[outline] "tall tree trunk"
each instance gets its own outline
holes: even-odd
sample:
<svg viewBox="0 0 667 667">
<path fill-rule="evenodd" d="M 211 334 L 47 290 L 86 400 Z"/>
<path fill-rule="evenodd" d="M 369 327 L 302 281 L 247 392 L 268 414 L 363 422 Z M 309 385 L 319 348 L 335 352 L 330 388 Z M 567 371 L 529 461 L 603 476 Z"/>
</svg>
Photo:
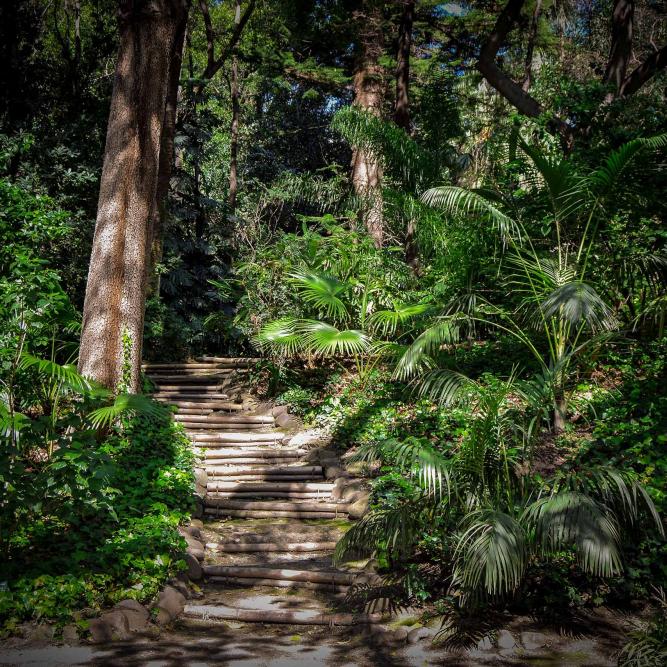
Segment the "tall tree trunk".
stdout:
<svg viewBox="0 0 667 667">
<path fill-rule="evenodd" d="M 396 93 L 394 109 L 394 122 L 410 135 L 411 127 L 409 96 L 410 72 L 410 61 L 415 5 L 415 0 L 403 0 L 404 4 L 399 29 L 396 74 Z M 416 241 L 417 226 L 414 216 L 409 216 L 406 226 L 404 253 L 406 263 L 416 271 L 418 267 L 418 249 Z"/>
<path fill-rule="evenodd" d="M 384 87 L 384 71 L 378 61 L 383 51 L 382 17 L 379 5 L 372 0 L 364 0 L 361 10 L 354 14 L 358 28 L 358 50 L 353 82 L 355 96 L 354 105 L 363 110 L 379 117 L 381 117 Z M 384 232 L 381 189 L 382 171 L 379 159 L 372 152 L 360 147 L 352 147 L 352 184 L 356 194 L 362 201 L 362 214 L 367 229 L 377 248 L 383 247 Z"/>
<path fill-rule="evenodd" d="M 239 85 L 238 56 L 235 50 L 232 57 L 231 70 L 230 89 L 232 108 L 232 115 L 230 131 L 230 159 L 229 182 L 228 203 L 232 213 L 235 211 L 238 188 L 238 145 L 239 123 L 240 108 L 239 97 Z M 235 21 L 235 30 L 237 30 L 241 20 L 241 9 L 240 0 L 236 0 Z"/>
<path fill-rule="evenodd" d="M 409 89 L 410 75 L 410 56 L 415 6 L 415 0 L 404 0 L 404 4 L 399 31 L 396 74 L 396 95 L 394 113 L 394 122 L 409 133 L 410 127 Z"/>
<path fill-rule="evenodd" d="M 137 392 L 139 387 L 146 288 L 151 239 L 151 226 L 155 209 L 162 136 L 172 59 L 177 48 L 178 35 L 188 11 L 188 0 L 121 0 L 119 4 L 120 42 L 110 109 L 97 215 L 84 307 L 79 364 L 79 371 L 109 388 L 117 388 L 121 382 L 131 391 Z"/>
<path fill-rule="evenodd" d="M 613 84 L 614 90 L 605 101 L 608 102 L 620 93 L 625 77 L 632 50 L 634 7 L 634 0 L 615 0 L 611 21 L 611 43 L 607 66 L 604 77 L 604 83 Z"/>
<path fill-rule="evenodd" d="M 175 155 L 174 153 L 180 77 L 186 30 L 186 22 L 185 18 L 178 27 L 175 42 L 173 56 L 170 64 L 168 84 L 163 125 L 161 134 L 159 164 L 156 191 L 156 200 L 152 218 L 151 231 L 151 291 L 159 294 L 160 287 L 159 278 L 153 271 L 157 263 L 162 260 L 163 248 L 163 230 L 168 210 L 168 196 Z"/>
</svg>

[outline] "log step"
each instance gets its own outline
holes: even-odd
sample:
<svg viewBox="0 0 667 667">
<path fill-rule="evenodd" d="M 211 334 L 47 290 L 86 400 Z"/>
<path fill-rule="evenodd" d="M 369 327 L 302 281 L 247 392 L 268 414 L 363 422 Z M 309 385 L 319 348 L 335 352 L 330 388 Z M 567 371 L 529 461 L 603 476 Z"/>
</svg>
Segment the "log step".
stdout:
<svg viewBox="0 0 667 667">
<path fill-rule="evenodd" d="M 316 583 L 324 583 L 342 585 L 351 585 L 364 579 L 363 574 L 352 573 L 333 570 L 302 570 L 294 569 L 236 565 L 202 565 L 204 576 L 216 576 L 273 579 L 293 581 L 308 581 Z"/>
<path fill-rule="evenodd" d="M 225 509 L 215 508 L 206 506 L 204 510 L 205 514 L 211 516 L 238 518 L 261 519 L 289 518 L 302 520 L 309 519 L 332 519 L 343 518 L 348 515 L 340 512 L 322 511 L 318 512 L 310 511 L 261 510 L 247 510 Z"/>
<path fill-rule="evenodd" d="M 241 475 L 237 473 L 230 473 L 213 468 L 207 468 L 206 471 L 209 479 L 216 481 L 237 482 L 241 480 L 251 482 L 265 482 L 280 483 L 307 482 L 319 479 L 322 479 L 322 474 L 307 473 L 287 474 L 265 474 L 261 469 Z"/>
<path fill-rule="evenodd" d="M 272 459 L 273 458 L 299 458 L 305 454 L 306 450 L 290 448 L 254 449 L 246 448 L 233 449 L 232 448 L 214 450 L 208 449 L 205 452 L 205 458 L 207 461 L 249 457 L 254 458 Z"/>
<path fill-rule="evenodd" d="M 237 432 L 232 432 L 208 435 L 195 436 L 198 441 L 205 442 L 227 442 L 231 443 L 238 442 L 276 442 L 287 437 L 284 432 L 274 432 L 259 433 Z"/>
<path fill-rule="evenodd" d="M 177 418 L 176 421 L 182 424 L 187 430 L 192 432 L 205 431 L 228 431 L 241 428 L 245 430 L 256 430 L 264 428 L 267 425 L 261 423 L 257 424 L 251 423 L 240 424 L 236 423 L 218 423 L 203 421 L 196 422 L 192 421 L 183 421 Z"/>
<path fill-rule="evenodd" d="M 227 357 L 207 356 L 202 356 L 195 359 L 196 363 L 212 363 L 226 365 L 231 365 L 243 368 L 253 365 L 264 360 L 261 358 Z"/>
<path fill-rule="evenodd" d="M 265 476 L 270 475 L 289 476 L 293 475 L 316 474 L 322 475 L 322 466 L 305 466 L 301 465 L 287 466 L 277 466 L 273 467 L 265 466 L 261 467 L 245 466 L 234 466 L 230 465 L 223 470 L 227 476 L 236 475 L 240 476 L 249 475 L 260 475 Z M 219 471 L 223 469 L 220 466 L 207 465 L 205 470 Z"/>
<path fill-rule="evenodd" d="M 210 491 L 207 486 L 207 498 L 222 499 L 245 499 L 249 500 L 254 499 L 276 499 L 295 500 L 299 501 L 304 500 L 331 500 L 330 494 L 324 494 L 316 492 L 307 492 L 303 493 L 284 491 L 265 491 L 243 492 L 220 492 Z"/>
<path fill-rule="evenodd" d="M 226 369 L 220 369 L 215 371 L 203 373 L 191 374 L 182 374 L 150 373 L 148 375 L 149 379 L 156 384 L 163 385 L 172 382 L 177 384 L 186 386 L 194 384 L 210 384 L 221 380 L 225 380 L 234 372 Z"/>
<path fill-rule="evenodd" d="M 153 395 L 152 396 L 164 404 L 173 405 L 179 408 L 203 408 L 215 410 L 242 411 L 245 409 L 242 404 L 230 403 L 216 397 L 208 397 L 194 396 L 180 396 L 176 398 L 170 397 L 162 397 Z"/>
<path fill-rule="evenodd" d="M 331 512 L 346 512 L 348 505 L 347 503 L 329 502 L 324 501 L 316 502 L 283 502 L 265 501 L 237 500 L 220 498 L 220 499 L 207 496 L 205 500 L 206 506 L 222 509 L 251 510 L 301 511 L 314 512 L 326 511 Z"/>
<path fill-rule="evenodd" d="M 251 588 L 263 586 L 273 588 L 294 588 L 314 590 L 320 590 L 338 594 L 344 594 L 349 590 L 349 586 L 341 586 L 334 584 L 328 584 L 308 582 L 296 582 L 287 580 L 267 579 L 247 578 L 237 577 L 233 578 L 223 577 L 209 577 L 208 581 L 214 583 L 226 584 L 228 586 L 241 586 Z"/>
<path fill-rule="evenodd" d="M 207 485 L 212 491 L 227 492 L 242 491 L 240 492 L 263 491 L 274 491 L 317 492 L 330 493 L 333 489 L 334 485 L 331 483 L 320 483 L 286 482 L 281 483 L 277 482 L 270 483 L 240 482 L 231 482 L 219 481 L 217 482 L 211 482 Z"/>
<path fill-rule="evenodd" d="M 232 424 L 245 425 L 249 424 L 268 425 L 272 425 L 276 422 L 273 416 L 263 415 L 236 415 L 210 414 L 205 421 L 208 424 Z M 180 421 L 187 422 L 193 421 L 194 422 L 198 421 L 195 414 L 190 415 L 186 414 L 181 415 L 180 411 L 176 418 Z"/>
<path fill-rule="evenodd" d="M 359 614 L 322 612 L 315 610 L 250 609 L 224 606 L 200 605 L 185 605 L 184 615 L 186 619 L 195 619 L 205 623 L 212 623 L 231 620 L 241 622 L 273 623 L 280 624 L 339 626 L 350 626 L 360 624 L 379 623 L 383 617 L 379 614 Z"/>
<path fill-rule="evenodd" d="M 255 542 L 244 542 L 224 543 L 207 543 L 206 548 L 212 551 L 227 553 L 241 553 L 274 552 L 305 553 L 315 552 L 332 551 L 336 548 L 336 542 L 309 542 L 287 543 Z"/>
</svg>

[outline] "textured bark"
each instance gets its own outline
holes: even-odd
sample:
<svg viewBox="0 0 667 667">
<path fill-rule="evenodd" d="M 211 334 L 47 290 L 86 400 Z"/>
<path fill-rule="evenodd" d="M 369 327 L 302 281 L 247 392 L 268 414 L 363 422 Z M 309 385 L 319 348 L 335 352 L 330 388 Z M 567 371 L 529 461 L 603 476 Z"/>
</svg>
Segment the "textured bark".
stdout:
<svg viewBox="0 0 667 667">
<path fill-rule="evenodd" d="M 238 188 L 238 145 L 239 123 L 240 108 L 239 97 L 239 82 L 238 59 L 237 52 L 233 53 L 231 66 L 230 89 L 232 108 L 232 115 L 230 131 L 230 161 L 229 182 L 228 203 L 232 213 L 235 211 Z M 235 31 L 237 30 L 241 20 L 241 11 L 240 0 L 236 0 L 235 21 Z"/>
<path fill-rule="evenodd" d="M 415 5 L 415 0 L 404 0 L 404 4 L 399 31 L 396 74 L 396 95 L 394 113 L 394 122 L 408 132 L 410 131 L 409 83 L 410 79 L 410 56 Z"/>
<path fill-rule="evenodd" d="M 379 6 L 371 0 L 366 0 L 362 5 L 362 9 L 355 13 L 359 41 L 353 83 L 355 96 L 353 105 L 376 116 L 381 117 L 384 87 L 384 71 L 378 61 L 383 51 L 382 17 Z M 372 152 L 360 147 L 352 147 L 352 184 L 355 192 L 362 202 L 362 216 L 369 234 L 378 248 L 383 246 L 384 234 L 381 190 L 382 170 L 379 160 Z"/>
<path fill-rule="evenodd" d="M 139 387 L 146 287 L 151 241 L 151 225 L 155 208 L 161 145 L 171 64 L 177 44 L 178 33 L 188 9 L 187 0 L 120 0 L 120 42 L 110 109 L 97 215 L 84 307 L 79 364 L 80 372 L 110 388 L 116 388 L 121 383 L 125 356 L 129 372 L 128 389 L 137 392 Z M 123 348 L 124 335 L 130 343 L 125 355 Z"/>
<path fill-rule="evenodd" d="M 614 85 L 614 92 L 611 97 L 619 94 L 625 77 L 632 50 L 634 7 L 634 0 L 615 0 L 611 22 L 611 44 L 609 56 L 603 82 Z"/>
<path fill-rule="evenodd" d="M 161 261 L 163 249 L 162 240 L 162 232 L 167 214 L 167 199 L 175 156 L 174 152 L 180 77 L 187 19 L 185 14 L 177 28 L 173 55 L 170 65 L 164 117 L 161 137 L 158 176 L 156 191 L 156 199 L 151 228 L 151 273 L 153 282 L 151 291 L 159 293 L 159 276 L 152 273 L 157 263 Z"/>
</svg>

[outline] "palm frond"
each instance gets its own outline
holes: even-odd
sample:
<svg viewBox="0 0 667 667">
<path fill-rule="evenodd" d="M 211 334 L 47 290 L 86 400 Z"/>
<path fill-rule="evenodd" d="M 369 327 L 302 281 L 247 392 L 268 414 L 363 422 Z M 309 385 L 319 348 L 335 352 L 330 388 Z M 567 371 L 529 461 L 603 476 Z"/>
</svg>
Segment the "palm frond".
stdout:
<svg viewBox="0 0 667 667">
<path fill-rule="evenodd" d="M 384 335 L 394 335 L 399 326 L 426 313 L 432 307 L 428 304 L 413 304 L 411 305 L 397 305 L 391 310 L 378 310 L 371 315 L 368 321 L 369 326 L 372 330 L 381 332 Z"/>
<path fill-rule="evenodd" d="M 394 378 L 401 380 L 406 380 L 427 368 L 432 367 L 433 363 L 432 356 L 440 350 L 442 346 L 455 343 L 459 340 L 459 326 L 452 317 L 446 317 L 426 330 L 415 339 L 402 356 L 394 372 Z"/>
<path fill-rule="evenodd" d="M 596 576 L 607 577 L 620 573 L 622 567 L 620 549 L 620 533 L 617 519 L 612 511 L 598 503 L 588 495 L 574 491 L 561 491 L 536 501 L 527 508 L 525 514 L 526 519 L 534 526 L 537 543 L 545 555 L 553 554 L 564 549 L 574 547 L 577 559 L 583 570 Z"/>
<path fill-rule="evenodd" d="M 435 369 L 425 373 L 419 380 L 417 384 L 419 395 L 425 396 L 434 401 L 447 405 L 451 405 L 457 402 L 471 389 L 477 387 L 477 384 L 470 378 L 459 372 L 448 369 Z"/>
<path fill-rule="evenodd" d="M 667 133 L 650 138 L 640 138 L 632 140 L 624 144 L 610 154 L 601 166 L 586 177 L 595 191 L 598 195 L 611 193 L 624 171 L 637 156 L 644 150 L 657 150 L 667 146 Z"/>
<path fill-rule="evenodd" d="M 494 510 L 482 509 L 467 515 L 463 532 L 458 541 L 455 553 L 456 564 L 453 583 L 462 587 L 465 592 L 478 593 L 483 592 L 491 596 L 501 595 L 516 589 L 519 585 L 524 574 L 527 563 L 526 533 L 520 523 L 506 513 Z"/>
<path fill-rule="evenodd" d="M 305 302 L 330 318 L 338 320 L 346 318 L 347 308 L 341 297 L 347 290 L 349 286 L 332 276 L 324 273 L 307 272 L 291 273 L 290 277 L 300 292 Z"/>
<path fill-rule="evenodd" d="M 482 191 L 470 190 L 455 186 L 440 186 L 425 191 L 422 196 L 422 200 L 429 205 L 442 210 L 452 215 L 471 215 L 488 216 L 501 235 L 505 239 L 514 238 L 519 240 L 521 236 L 520 230 L 516 222 L 498 208 L 484 195 Z"/>
<path fill-rule="evenodd" d="M 287 356 L 292 356 L 298 353 L 303 346 L 303 336 L 295 330 L 298 321 L 293 318 L 282 318 L 265 324 L 256 336 L 254 340 L 257 345 L 261 348 L 269 348 L 280 352 Z"/>
<path fill-rule="evenodd" d="M 41 375 L 46 376 L 60 383 L 76 393 L 84 393 L 89 392 L 95 388 L 96 393 L 106 393 L 91 381 L 78 373 L 75 366 L 70 364 L 62 365 L 52 361 L 39 358 L 23 351 L 20 361 L 19 366 L 23 371 L 30 368 L 35 368 Z"/>
<path fill-rule="evenodd" d="M 92 411 L 88 414 L 87 419 L 94 429 L 99 429 L 108 428 L 122 416 L 131 415 L 140 415 L 152 418 L 165 418 L 170 414 L 167 408 L 148 397 L 140 394 L 119 394 L 111 405 L 102 407 Z"/>
<path fill-rule="evenodd" d="M 592 331 L 611 331 L 617 328 L 618 324 L 612 311 L 597 293 L 593 287 L 579 280 L 574 280 L 557 287 L 545 298 L 541 305 L 544 314 L 547 318 L 556 317 L 564 320 L 576 327 L 584 323 Z"/>
<path fill-rule="evenodd" d="M 365 555 L 371 555 L 375 550 L 378 543 L 386 545 L 387 550 L 399 555 L 407 554 L 416 541 L 421 524 L 421 509 L 416 503 L 403 503 L 397 506 L 384 510 L 374 510 L 367 514 L 350 528 L 338 543 L 334 553 L 334 563 L 339 563 L 348 558 L 355 558 Z"/>
<path fill-rule="evenodd" d="M 298 323 L 298 331 L 303 334 L 304 347 L 314 354 L 321 356 L 331 356 L 340 355 L 345 356 L 363 353 L 368 351 L 370 347 L 370 338 L 361 330 L 341 330 L 330 324 L 317 321 L 305 320 Z"/>
</svg>

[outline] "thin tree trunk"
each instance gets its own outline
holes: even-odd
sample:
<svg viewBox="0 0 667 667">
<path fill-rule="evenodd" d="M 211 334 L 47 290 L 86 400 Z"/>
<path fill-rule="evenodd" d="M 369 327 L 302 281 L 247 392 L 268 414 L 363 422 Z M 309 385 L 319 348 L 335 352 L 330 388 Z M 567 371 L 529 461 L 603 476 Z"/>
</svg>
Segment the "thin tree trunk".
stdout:
<svg viewBox="0 0 667 667">
<path fill-rule="evenodd" d="M 379 6 L 371 0 L 364 0 L 362 10 L 354 15 L 358 26 L 359 45 L 353 83 L 355 95 L 353 105 L 376 116 L 381 117 L 384 85 L 384 73 L 379 61 L 383 48 L 382 18 Z M 365 225 L 377 248 L 383 247 L 384 231 L 381 190 L 382 170 L 379 160 L 372 152 L 360 147 L 352 147 L 352 184 L 355 192 L 362 202 L 362 213 Z"/>
<path fill-rule="evenodd" d="M 171 64 L 177 45 L 179 28 L 187 15 L 188 0 L 120 0 L 120 42 L 110 109 L 97 215 L 84 307 L 79 363 L 79 372 L 114 390 L 121 384 L 132 392 L 139 391 L 146 286 L 151 242 L 151 225 L 155 208 L 162 136 Z"/>
<path fill-rule="evenodd" d="M 239 87 L 238 56 L 235 50 L 232 57 L 230 89 L 232 106 L 232 115 L 230 131 L 230 162 L 228 203 L 232 213 L 235 211 L 238 188 L 238 141 L 240 108 L 239 97 Z M 241 20 L 241 9 L 240 0 L 236 0 L 235 23 L 235 31 L 237 30 Z"/>
<path fill-rule="evenodd" d="M 399 31 L 396 74 L 396 95 L 394 113 L 394 122 L 409 133 L 410 129 L 409 87 L 410 77 L 410 56 L 415 5 L 415 0 L 404 0 L 404 4 Z"/>
<path fill-rule="evenodd" d="M 542 0 L 536 0 L 535 6 L 531 20 L 531 24 L 526 53 L 524 68 L 524 78 L 522 88 L 525 92 L 529 91 L 532 84 L 532 72 L 535 44 L 537 39 L 539 23 L 539 19 L 542 5 Z"/>
</svg>

